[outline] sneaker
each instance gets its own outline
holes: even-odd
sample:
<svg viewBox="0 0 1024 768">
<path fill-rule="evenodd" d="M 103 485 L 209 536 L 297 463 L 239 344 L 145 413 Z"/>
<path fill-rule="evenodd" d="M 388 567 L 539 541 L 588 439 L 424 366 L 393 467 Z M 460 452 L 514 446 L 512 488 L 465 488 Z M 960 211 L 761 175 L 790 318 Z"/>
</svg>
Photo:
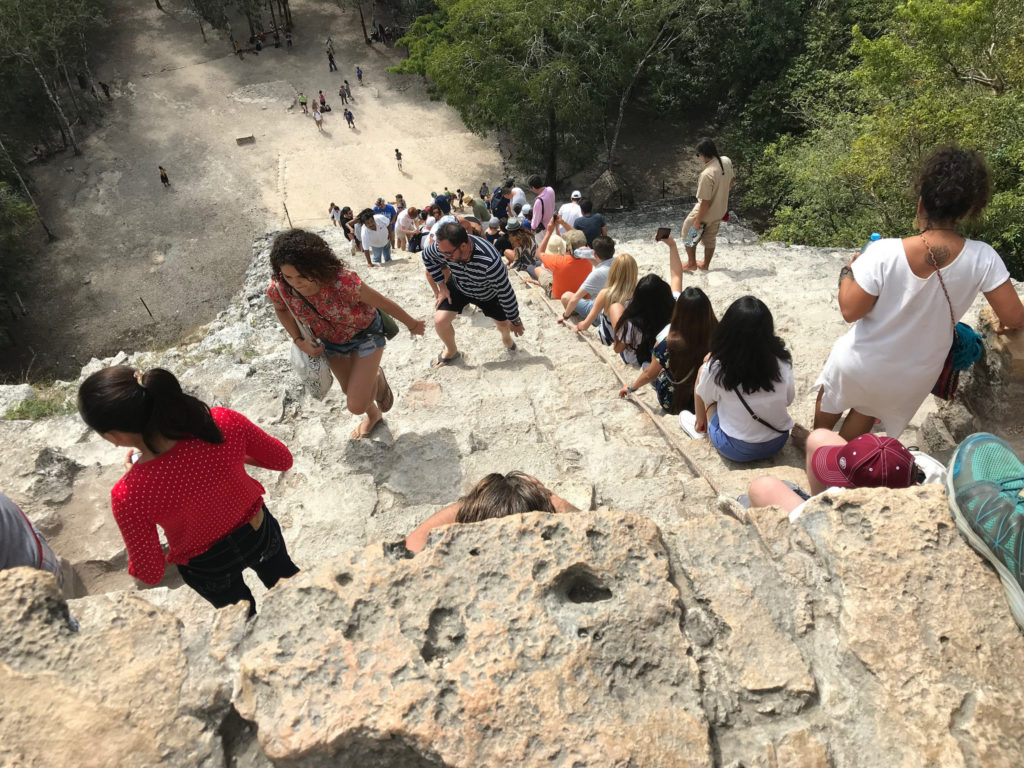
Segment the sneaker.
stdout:
<svg viewBox="0 0 1024 768">
<path fill-rule="evenodd" d="M 959 445 L 952 458 L 946 480 L 950 509 L 957 528 L 975 550 L 993 565 L 1000 577 L 1014 618 L 1019 626 L 1024 629 L 1024 537 L 1024 499 L 1019 495 L 1024 487 L 1024 466 L 1006 442 L 988 433 L 978 433 L 970 436 Z"/>
</svg>

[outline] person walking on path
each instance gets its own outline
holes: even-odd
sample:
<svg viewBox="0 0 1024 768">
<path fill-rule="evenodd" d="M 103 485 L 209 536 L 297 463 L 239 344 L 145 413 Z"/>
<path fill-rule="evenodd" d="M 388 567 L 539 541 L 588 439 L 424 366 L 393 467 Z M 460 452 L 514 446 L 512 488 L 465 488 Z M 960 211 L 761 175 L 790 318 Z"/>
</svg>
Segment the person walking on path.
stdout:
<svg viewBox="0 0 1024 768">
<path fill-rule="evenodd" d="M 720 155 L 713 141 L 709 138 L 702 138 L 696 147 L 697 157 L 704 165 L 698 180 L 697 191 L 697 202 L 683 223 L 682 232 L 688 263 L 683 267 L 684 271 L 705 270 L 709 268 L 715 250 L 717 235 L 722 219 L 728 212 L 728 196 L 736 180 L 731 159 Z M 696 242 L 703 242 L 705 260 L 696 262 Z M 691 239 L 691 229 L 697 234 Z"/>
<path fill-rule="evenodd" d="M 403 170 L 402 161 L 402 154 L 397 147 L 395 150 L 395 156 L 397 163 L 398 170 L 401 172 Z"/>
<path fill-rule="evenodd" d="M 162 166 L 158 166 L 160 178 L 162 183 L 164 187 L 170 187 L 170 184 L 167 172 Z"/>
<path fill-rule="evenodd" d="M 349 82 L 345 79 L 343 83 L 346 94 L 349 99 L 354 101 L 352 93 Z"/>
<path fill-rule="evenodd" d="M 324 132 L 323 131 L 323 114 L 315 104 L 314 106 L 313 113 L 313 117 L 317 128 L 320 133 Z"/>
<path fill-rule="evenodd" d="M 354 116 L 350 109 L 346 108 L 343 113 L 344 116 L 350 129 L 355 129 L 354 120 Z"/>
<path fill-rule="evenodd" d="M 348 97 L 344 82 L 339 88 L 338 94 L 342 105 L 348 104 Z"/>
<path fill-rule="evenodd" d="M 360 86 L 364 85 L 363 80 L 363 72 L 360 66 L 356 65 L 356 70 L 357 80 Z"/>
<path fill-rule="evenodd" d="M 328 51 L 327 54 L 329 66 L 329 72 L 337 71 L 337 67 L 333 51 Z"/>
<path fill-rule="evenodd" d="M 300 92 L 299 95 L 298 100 L 304 114 L 308 114 L 308 102 L 307 98 L 303 92 Z"/>
<path fill-rule="evenodd" d="M 254 570 L 267 589 L 299 572 L 287 550 L 280 526 L 263 501 L 264 487 L 246 472 L 247 464 L 282 473 L 292 467 L 292 456 L 287 447 L 236 411 L 209 405 L 183 392 L 174 374 L 156 367 L 145 371 L 126 366 L 106 367 L 85 379 L 78 392 L 78 410 L 84 422 L 111 444 L 130 449 L 125 458 L 125 473 L 111 491 L 112 512 L 127 549 L 129 574 L 150 585 L 158 584 L 164 576 L 167 562 L 175 563 L 184 582 L 217 608 L 248 601 L 250 617 L 256 613 L 255 600 L 242 575 L 246 567 Z M 162 530 L 169 548 L 165 556 L 157 526 Z"/>
<path fill-rule="evenodd" d="M 380 365 L 386 341 L 381 312 L 385 312 L 404 324 L 413 335 L 424 335 L 425 321 L 413 318 L 399 305 L 371 288 L 337 256 L 320 236 L 303 230 L 292 229 L 276 236 L 270 257 L 273 280 L 266 291 L 280 323 L 302 351 L 314 357 L 326 354 L 328 363 L 346 396 L 348 410 L 355 415 L 366 415 L 350 435 L 353 440 L 367 437 L 393 405 L 394 396 Z M 295 317 L 306 324 L 315 336 L 313 340 L 302 338 Z"/>
<path fill-rule="evenodd" d="M 320 111 L 325 111 L 326 101 L 325 96 L 322 90 L 318 90 L 318 99 L 320 107 Z"/>
<path fill-rule="evenodd" d="M 518 303 L 501 255 L 485 238 L 468 234 L 459 222 L 447 222 L 438 229 L 436 240 L 425 247 L 421 255 L 435 299 L 435 328 L 445 347 L 431 363 L 431 367 L 441 367 L 451 364 L 460 354 L 457 348 L 453 320 L 470 303 L 478 307 L 496 324 L 508 353 L 514 353 L 518 348 L 511 335 L 521 336 L 525 329 L 519 313 Z"/>
<path fill-rule="evenodd" d="M 332 38 L 329 36 L 325 43 L 325 51 L 332 55 L 335 53 L 335 50 Z"/>
</svg>

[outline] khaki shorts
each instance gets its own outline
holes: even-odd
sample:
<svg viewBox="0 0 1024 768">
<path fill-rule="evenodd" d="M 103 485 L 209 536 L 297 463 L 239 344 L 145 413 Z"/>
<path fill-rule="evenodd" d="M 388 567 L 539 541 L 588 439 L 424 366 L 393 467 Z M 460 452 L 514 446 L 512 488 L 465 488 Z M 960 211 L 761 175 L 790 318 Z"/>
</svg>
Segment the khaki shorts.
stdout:
<svg viewBox="0 0 1024 768">
<path fill-rule="evenodd" d="M 718 232 L 721 224 L 721 220 L 716 220 L 712 222 L 705 222 L 705 230 L 703 235 L 701 241 L 705 249 L 709 248 L 713 249 L 716 245 Z M 697 206 L 694 207 L 684 222 L 682 228 L 682 239 L 685 241 L 688 231 L 695 221 L 697 212 Z"/>
</svg>

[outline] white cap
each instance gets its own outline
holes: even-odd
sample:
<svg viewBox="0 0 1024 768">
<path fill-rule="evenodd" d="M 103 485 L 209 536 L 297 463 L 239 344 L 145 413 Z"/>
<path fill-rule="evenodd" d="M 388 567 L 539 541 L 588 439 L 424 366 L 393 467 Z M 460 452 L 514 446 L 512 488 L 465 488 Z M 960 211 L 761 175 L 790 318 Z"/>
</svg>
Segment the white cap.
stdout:
<svg viewBox="0 0 1024 768">
<path fill-rule="evenodd" d="M 532 211 L 532 206 L 529 204 L 524 204 L 521 209 L 521 213 L 525 215 L 531 213 Z"/>
<path fill-rule="evenodd" d="M 574 200 L 581 199 L 582 197 L 582 193 L 578 190 L 574 190 L 571 195 L 571 199 Z"/>
</svg>

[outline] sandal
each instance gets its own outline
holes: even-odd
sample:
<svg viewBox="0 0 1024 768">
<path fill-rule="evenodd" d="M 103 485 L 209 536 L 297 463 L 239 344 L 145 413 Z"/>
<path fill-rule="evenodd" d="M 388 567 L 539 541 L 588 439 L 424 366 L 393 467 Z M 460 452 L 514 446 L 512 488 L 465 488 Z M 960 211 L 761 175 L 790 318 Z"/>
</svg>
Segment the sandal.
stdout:
<svg viewBox="0 0 1024 768">
<path fill-rule="evenodd" d="M 394 397 L 393 392 L 388 383 L 383 369 L 379 368 L 379 373 L 386 391 L 383 396 L 375 398 L 376 402 L 383 414 L 390 411 L 394 403 Z"/>
<path fill-rule="evenodd" d="M 431 361 L 430 368 L 439 368 L 447 366 L 451 364 L 461 356 L 461 352 L 457 352 L 451 357 L 447 358 L 443 357 L 443 352 L 438 354 L 435 360 Z"/>
</svg>

